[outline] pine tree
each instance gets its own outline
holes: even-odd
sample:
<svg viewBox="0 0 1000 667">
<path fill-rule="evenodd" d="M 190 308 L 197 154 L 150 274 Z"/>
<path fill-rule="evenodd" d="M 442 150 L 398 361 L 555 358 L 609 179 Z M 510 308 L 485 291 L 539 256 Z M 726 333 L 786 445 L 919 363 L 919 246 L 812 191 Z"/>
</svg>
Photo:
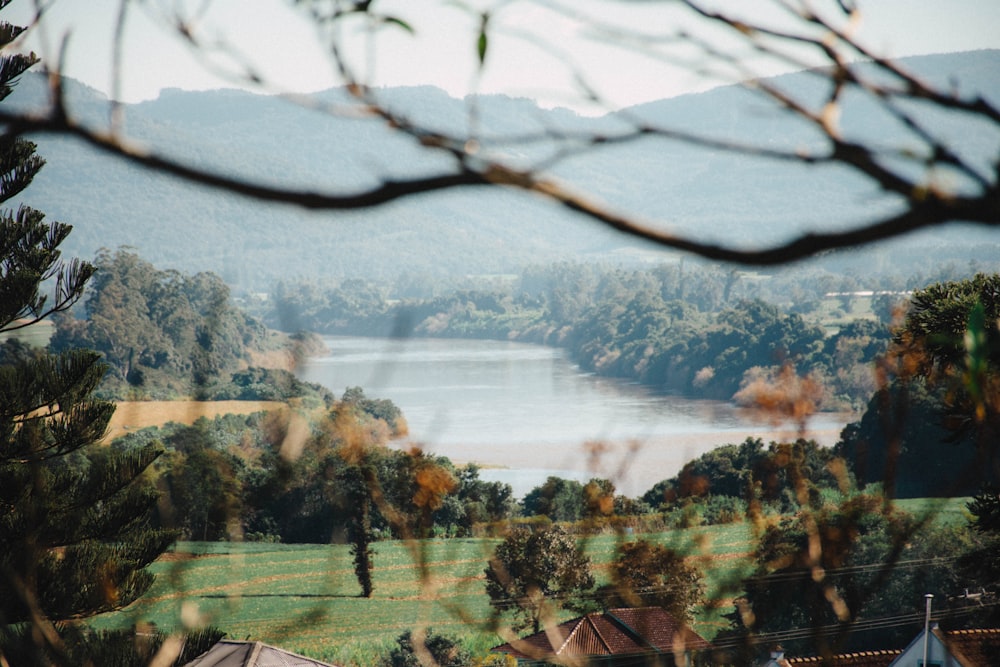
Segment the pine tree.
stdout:
<svg viewBox="0 0 1000 667">
<path fill-rule="evenodd" d="M 122 453 L 94 445 L 105 435 L 115 405 L 92 396 L 106 369 L 96 353 L 75 349 L 58 354 L 24 353 L 1 356 L 0 377 L 0 628 L 21 622 L 44 627 L 52 621 L 80 618 L 123 607 L 141 595 L 153 581 L 146 568 L 174 539 L 169 532 L 149 529 L 148 520 L 157 497 L 154 489 L 142 480 L 142 472 L 162 453 L 155 447 Z M 72 229 L 68 224 L 44 222 L 41 212 L 24 206 L 0 211 L 0 333 L 23 329 L 76 303 L 95 268 L 86 262 L 61 260 L 59 247 Z M 6 129 L 0 138 L 0 202 L 7 202 L 25 189 L 44 162 L 35 153 L 35 145 Z M 10 93 L 18 76 L 38 61 L 34 54 L 0 56 L 0 101 Z M 0 22 L 0 48 L 11 43 L 24 29 Z M 9 0 L 0 0 L 1 10 Z"/>
<path fill-rule="evenodd" d="M 373 561 L 374 551 L 372 547 L 375 537 L 371 522 L 372 504 L 371 492 L 377 483 L 374 471 L 370 463 L 363 462 L 346 467 L 341 479 L 346 491 L 346 498 L 352 509 L 347 526 L 347 537 L 351 545 L 350 550 L 353 557 L 355 573 L 362 590 L 362 597 L 369 598 L 373 595 Z"/>
</svg>

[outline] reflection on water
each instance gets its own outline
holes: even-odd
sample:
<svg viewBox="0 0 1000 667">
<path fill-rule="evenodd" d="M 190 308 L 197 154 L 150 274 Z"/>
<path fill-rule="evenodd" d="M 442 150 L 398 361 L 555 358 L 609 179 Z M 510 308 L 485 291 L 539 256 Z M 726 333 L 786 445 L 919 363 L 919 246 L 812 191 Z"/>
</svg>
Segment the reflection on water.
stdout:
<svg viewBox="0 0 1000 667">
<path fill-rule="evenodd" d="M 757 423 L 749 412 L 724 402 L 687 399 L 656 394 L 643 387 L 583 373 L 555 348 L 497 341 L 336 337 L 325 340 L 330 354 L 312 359 L 297 373 L 304 380 L 320 383 L 338 394 L 350 386 L 362 386 L 368 396 L 393 400 L 402 410 L 410 427 L 410 440 L 459 463 L 468 461 L 517 469 L 517 473 L 489 472 L 482 476 L 491 478 L 516 477 L 515 490 L 521 492 L 528 479 L 544 480 L 547 474 L 571 471 L 584 478 L 592 472 L 615 479 L 622 491 L 640 494 L 657 481 L 674 474 L 685 461 L 716 444 L 741 441 L 749 435 L 771 436 L 769 425 Z M 846 420 L 840 414 L 813 419 L 811 435 L 830 445 Z M 583 445 L 588 442 L 609 443 L 603 452 Z"/>
</svg>

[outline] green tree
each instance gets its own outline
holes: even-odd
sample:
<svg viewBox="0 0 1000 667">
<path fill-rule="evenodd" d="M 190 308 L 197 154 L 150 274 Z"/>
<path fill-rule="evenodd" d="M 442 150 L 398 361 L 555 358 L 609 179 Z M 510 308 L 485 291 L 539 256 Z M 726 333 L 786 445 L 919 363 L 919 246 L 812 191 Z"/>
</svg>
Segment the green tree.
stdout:
<svg viewBox="0 0 1000 667">
<path fill-rule="evenodd" d="M 705 586 L 699 569 L 685 562 L 683 555 L 667 547 L 641 539 L 631 542 L 624 542 L 619 545 L 610 569 L 611 583 L 598 589 L 597 596 L 605 608 L 659 606 L 665 609 L 678 620 L 690 621 L 695 607 L 704 601 Z"/>
<path fill-rule="evenodd" d="M 86 302 L 89 322 L 89 335 L 85 340 L 71 341 L 76 345 L 86 345 L 102 353 L 106 361 L 117 374 L 130 385 L 144 385 L 146 369 L 156 368 L 171 362 L 189 364 L 189 359 L 176 358 L 163 331 L 153 326 L 152 318 L 160 309 L 150 307 L 147 297 L 156 287 L 156 276 L 152 266 L 131 252 L 121 251 L 113 255 L 103 250 L 97 257 L 98 272 Z M 194 328 L 181 325 L 177 329 L 187 332 Z M 179 320 L 181 315 L 172 316 Z"/>
<path fill-rule="evenodd" d="M 373 544 L 375 537 L 372 527 L 372 493 L 377 484 L 371 464 L 364 462 L 354 465 L 346 466 L 339 481 L 343 485 L 345 497 L 351 510 L 347 522 L 347 536 L 354 564 L 355 575 L 362 590 L 362 596 L 369 599 L 372 595 L 374 587 L 372 573 L 374 566 L 373 561 L 374 553 Z"/>
<path fill-rule="evenodd" d="M 41 650 L 32 634 L 32 628 L 27 626 L 0 627 L 0 657 L 9 665 L 59 665 L 67 667 L 150 667 L 157 653 L 173 634 L 157 631 L 150 631 L 146 628 L 140 633 L 134 630 L 95 631 L 82 624 L 60 627 L 61 651 L 55 652 Z M 185 633 L 179 655 L 170 665 L 186 665 L 213 646 L 226 633 L 211 627 Z"/>
<path fill-rule="evenodd" d="M 986 486 L 968 503 L 967 508 L 971 516 L 970 524 L 978 539 L 978 543 L 959 562 L 960 571 L 966 578 L 966 594 L 970 591 L 984 596 L 987 600 L 979 599 L 983 613 L 979 619 L 980 627 L 994 627 L 1000 620 L 1000 611 L 997 604 L 997 596 L 1000 591 L 1000 492 L 995 486 Z"/>
<path fill-rule="evenodd" d="M 747 654 L 739 662 L 749 661 L 749 655 L 767 649 L 755 636 L 780 642 L 790 653 L 809 652 L 826 656 L 847 651 L 904 645 L 921 628 L 924 593 L 943 601 L 967 584 L 956 565 L 976 544 L 966 527 L 929 527 L 910 514 L 885 508 L 883 497 L 857 496 L 838 505 L 800 513 L 764 530 L 755 554 L 756 570 L 743 583 L 744 593 L 730 617 L 731 629 L 721 637 L 727 643 L 742 643 Z"/>
<path fill-rule="evenodd" d="M 822 347 L 824 333 L 819 327 L 806 325 L 801 316 L 782 314 L 776 306 L 758 300 L 742 301 L 718 314 L 715 326 L 704 332 L 698 341 L 691 344 L 693 352 L 690 361 L 688 382 L 693 382 L 694 373 L 703 368 L 711 368 L 713 372 L 710 380 L 701 384 L 703 393 L 728 400 L 734 394 L 747 371 L 755 367 L 767 368 L 791 363 L 796 366 L 805 364 L 813 353 Z"/>
<path fill-rule="evenodd" d="M 590 571 L 590 561 L 573 538 L 562 528 L 555 526 L 534 531 L 523 527 L 515 528 L 497 547 L 486 569 L 486 589 L 491 604 L 498 613 L 514 612 L 516 629 L 530 627 L 538 633 L 544 619 L 553 611 L 552 607 L 571 605 L 575 598 L 593 588 L 595 581 Z"/>
<path fill-rule="evenodd" d="M 748 502 L 785 503 L 787 509 L 795 510 L 798 505 L 813 502 L 823 488 L 836 489 L 841 482 L 831 465 L 835 457 L 828 448 L 822 447 L 812 440 L 800 440 L 790 443 L 771 442 L 766 447 L 760 438 L 748 438 L 738 445 L 729 444 L 714 448 L 684 465 L 678 475 L 660 482 L 642 496 L 642 500 L 654 507 L 664 504 L 671 505 L 687 499 L 709 498 L 722 496 L 742 499 Z"/>
<path fill-rule="evenodd" d="M 406 424 L 401 410 L 390 399 L 378 399 L 366 397 L 361 387 L 348 387 L 340 399 L 345 409 L 355 410 L 369 418 L 385 422 L 392 430 L 393 436 L 406 435 Z"/>
<path fill-rule="evenodd" d="M 476 524 L 497 525 L 513 516 L 516 508 L 512 486 L 501 482 L 487 482 L 479 478 L 479 468 L 474 464 L 467 464 L 456 471 L 458 486 L 454 500 L 459 506 L 458 511 L 453 512 L 454 518 L 450 520 L 457 526 L 460 535 L 469 535 Z M 442 523 L 447 527 L 449 522 L 445 519 Z M 439 521 L 436 514 L 434 520 Z"/>
<path fill-rule="evenodd" d="M 163 480 L 169 493 L 170 517 L 164 517 L 167 525 L 181 530 L 185 539 L 203 540 L 235 539 L 240 536 L 240 519 L 242 512 L 242 491 L 238 473 L 239 461 L 224 453 L 206 446 L 200 446 L 187 453 L 175 452 L 166 457 Z"/>
<path fill-rule="evenodd" d="M 428 664 L 433 664 L 439 667 L 464 667 L 470 664 L 472 657 L 469 651 L 465 649 L 453 638 L 439 634 L 429 628 L 418 637 L 409 629 L 396 638 L 396 645 L 391 650 L 389 656 L 381 661 L 382 667 L 421 667 Z"/>
<path fill-rule="evenodd" d="M 935 284 L 914 292 L 903 325 L 894 333 L 889 355 L 890 381 L 875 393 L 859 423 L 849 425 L 836 449 L 852 466 L 860 483 L 882 482 L 887 493 L 902 497 L 972 495 L 985 483 L 997 483 L 1000 478 L 1000 347 L 1000 275 L 978 275 L 969 280 Z"/>
<path fill-rule="evenodd" d="M 105 250 L 99 252 L 96 263 L 97 271 L 86 300 L 87 319 L 81 322 L 69 316 L 59 317 L 52 345 L 54 350 L 86 347 L 101 352 L 112 371 L 109 383 L 114 394 L 134 393 L 140 396 L 187 394 L 208 398 L 226 373 L 244 369 L 251 360 L 248 350 L 264 346 L 265 332 L 264 326 L 237 310 L 230 302 L 228 288 L 217 275 L 206 273 L 185 275 L 175 271 L 161 271 L 129 250 L 120 249 L 115 253 Z"/>
<path fill-rule="evenodd" d="M 930 384 L 944 388 L 944 401 L 952 430 L 972 439 L 979 452 L 979 465 L 995 464 L 996 445 L 1000 430 L 1000 274 L 979 274 L 971 279 L 933 284 L 913 294 L 903 325 L 894 335 L 894 352 L 905 365 L 899 370 L 905 380 L 906 364 L 913 364 L 913 373 L 926 378 Z"/>
<path fill-rule="evenodd" d="M 973 497 L 966 507 L 973 516 L 973 527 L 982 532 L 993 532 L 1000 533 L 1000 491 L 997 487 L 987 486 Z"/>
<path fill-rule="evenodd" d="M 550 475 L 542 485 L 534 488 L 526 494 L 523 503 L 523 511 L 525 516 L 544 516 L 553 521 L 572 522 L 580 520 L 586 511 L 583 487 L 579 482 Z"/>
<path fill-rule="evenodd" d="M 141 476 L 162 451 L 154 446 L 122 454 L 94 445 L 104 434 L 115 405 L 91 397 L 106 370 L 96 353 L 70 349 L 59 354 L 23 355 L 0 367 L 0 624 L 29 623 L 38 637 L 52 637 L 50 621 L 83 617 L 123 607 L 139 597 L 154 579 L 146 568 L 175 539 L 171 533 L 149 529 L 148 520 L 158 494 Z M 23 206 L 16 212 L 0 212 L 0 332 L 22 328 L 68 308 L 79 299 L 94 267 L 82 262 L 61 260 L 59 247 L 71 230 L 67 224 L 43 222 L 42 214 Z M 41 164 L 31 143 L 6 133 L 0 140 L 1 175 L 0 201 L 6 201 L 23 191 Z M 3 55 L 0 70 L 0 97 L 9 93 L 16 77 L 36 61 L 32 56 Z M 5 23 L 0 28 L 4 44 L 10 43 L 21 30 Z M 42 284 L 53 278 L 53 300 L 41 294 Z"/>
</svg>

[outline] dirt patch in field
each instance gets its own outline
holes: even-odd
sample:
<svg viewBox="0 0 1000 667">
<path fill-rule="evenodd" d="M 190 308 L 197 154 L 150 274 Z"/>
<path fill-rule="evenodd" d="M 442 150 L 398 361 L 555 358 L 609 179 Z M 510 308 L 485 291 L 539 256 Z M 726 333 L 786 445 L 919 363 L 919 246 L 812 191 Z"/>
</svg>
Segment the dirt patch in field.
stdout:
<svg viewBox="0 0 1000 667">
<path fill-rule="evenodd" d="M 157 559 L 157 561 L 164 562 L 180 562 L 187 561 L 202 557 L 201 555 L 185 552 L 163 552 Z"/>
<path fill-rule="evenodd" d="M 243 401 L 229 400 L 227 401 L 125 401 L 117 403 L 117 408 L 109 424 L 109 431 L 103 442 L 108 442 L 129 432 L 152 426 L 161 426 L 169 422 L 192 424 L 200 417 L 212 418 L 227 414 L 248 414 L 256 412 L 283 409 L 287 406 L 281 401 Z"/>
<path fill-rule="evenodd" d="M 295 353 L 291 350 L 287 349 L 275 349 L 277 350 L 255 351 L 250 351 L 250 365 L 256 367 L 294 371 L 297 365 Z"/>
</svg>

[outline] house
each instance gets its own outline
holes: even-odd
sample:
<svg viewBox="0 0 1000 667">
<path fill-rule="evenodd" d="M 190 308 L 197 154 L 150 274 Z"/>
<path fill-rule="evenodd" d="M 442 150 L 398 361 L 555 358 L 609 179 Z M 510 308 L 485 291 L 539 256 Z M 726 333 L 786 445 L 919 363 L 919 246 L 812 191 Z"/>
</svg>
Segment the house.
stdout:
<svg viewBox="0 0 1000 667">
<path fill-rule="evenodd" d="M 890 667 L 923 667 L 924 661 L 925 636 L 926 637 L 927 667 L 1000 667 L 1000 628 L 943 631 L 935 623 L 929 630 L 921 631 L 896 660 L 890 663 Z"/>
<path fill-rule="evenodd" d="M 786 658 L 780 649 L 771 653 L 770 660 L 764 663 L 762 667 L 887 667 L 901 654 L 900 650 L 889 650 L 863 651 L 845 654 L 839 654 L 826 661 L 821 657 Z"/>
<path fill-rule="evenodd" d="M 221 640 L 205 653 L 188 663 L 183 667 L 335 667 L 332 665 L 258 642 Z"/>
<path fill-rule="evenodd" d="M 491 650 L 514 656 L 520 664 L 544 664 L 550 661 L 557 661 L 561 664 L 599 664 L 603 667 L 612 667 L 616 665 L 651 665 L 677 667 L 690 665 L 695 654 L 711 650 L 711 644 L 660 607 L 614 609 L 577 618 L 525 638 L 498 646 Z"/>
<path fill-rule="evenodd" d="M 836 655 L 826 662 L 821 657 L 787 658 L 780 649 L 772 653 L 769 661 L 763 663 L 762 667 L 801 667 L 805 666 L 828 667 L 924 667 L 924 638 L 927 637 L 927 656 L 926 667 L 1000 667 L 1000 628 L 943 631 L 936 624 L 931 627 L 929 632 L 921 631 L 904 650 L 863 651 L 854 653 Z"/>
</svg>

